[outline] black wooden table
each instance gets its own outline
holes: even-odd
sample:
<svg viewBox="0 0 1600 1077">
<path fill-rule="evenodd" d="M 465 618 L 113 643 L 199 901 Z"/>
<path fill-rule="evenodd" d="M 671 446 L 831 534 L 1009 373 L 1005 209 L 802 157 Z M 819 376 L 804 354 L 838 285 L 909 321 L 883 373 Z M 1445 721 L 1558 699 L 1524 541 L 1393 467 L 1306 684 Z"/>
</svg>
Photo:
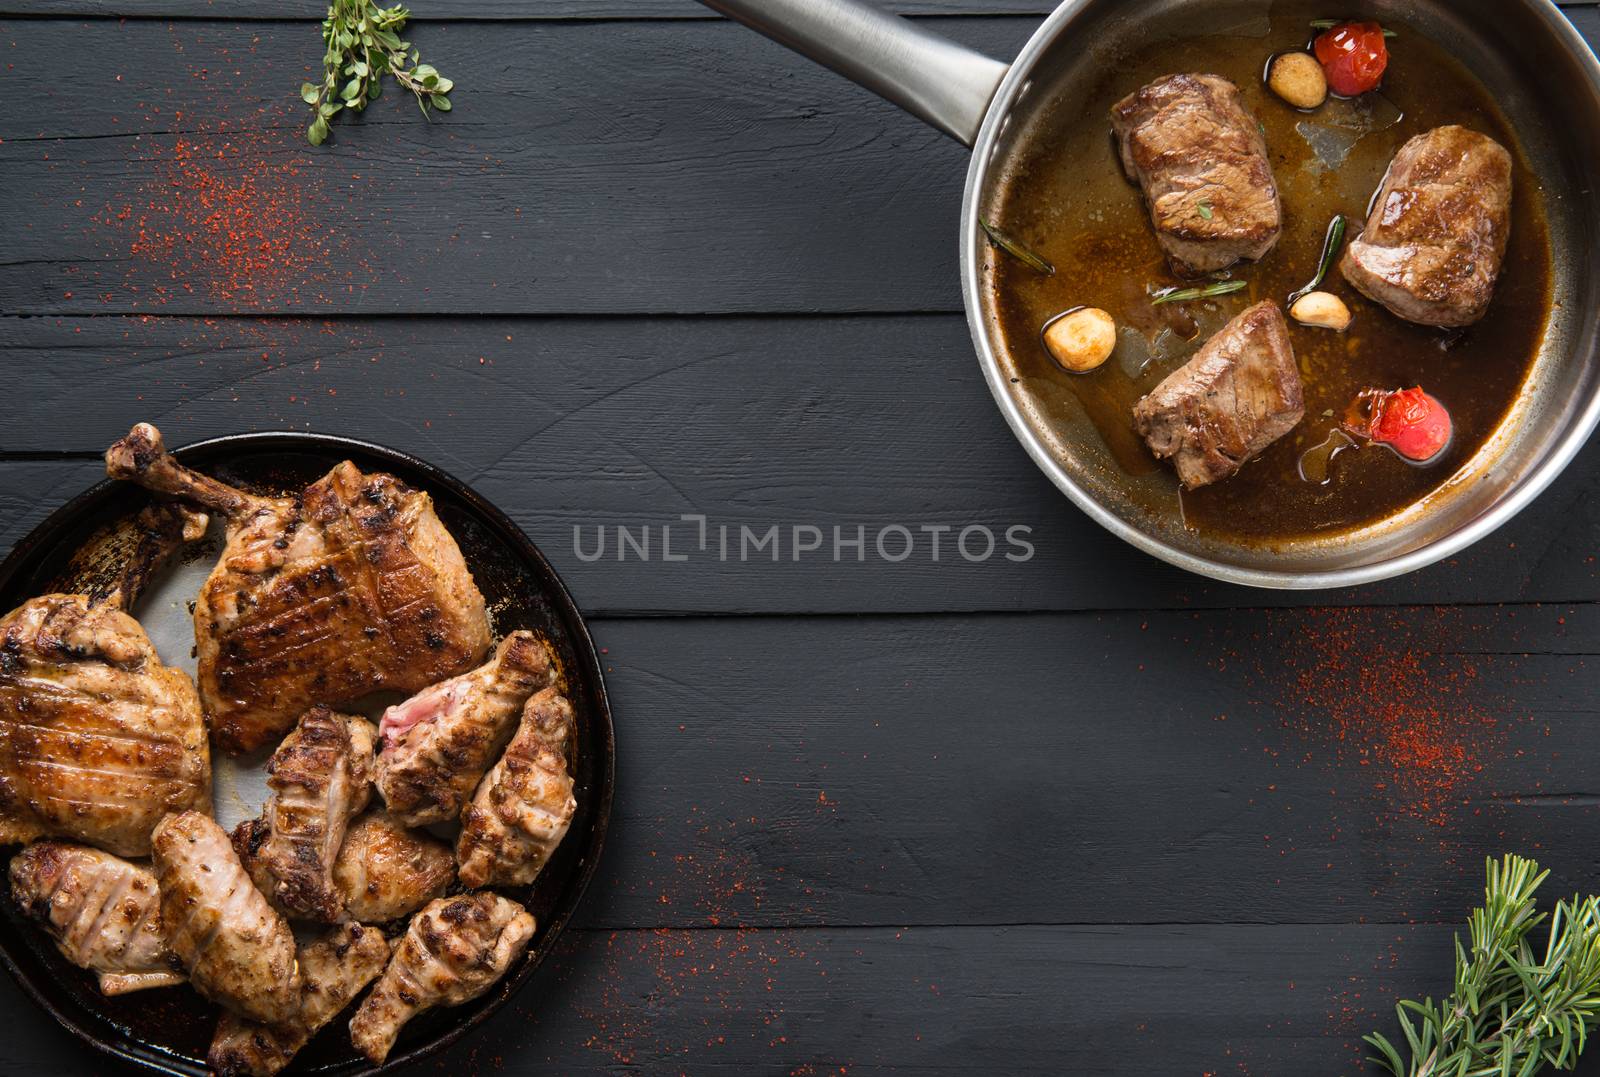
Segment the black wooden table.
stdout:
<svg viewBox="0 0 1600 1077">
<path fill-rule="evenodd" d="M 1592 449 L 1516 523 L 1452 562 L 1387 585 L 1309 598 L 1216 587 L 1146 559 L 1093 527 L 1032 468 L 994 410 L 972 357 L 955 282 L 961 148 L 844 82 L 684 0 L 423 0 L 413 39 L 457 84 L 454 113 L 428 124 L 394 91 L 320 151 L 304 146 L 296 88 L 320 58 L 318 1 L 189 0 L 1 0 L 0 339 L 8 379 L 0 420 L 0 549 L 98 476 L 98 453 L 135 420 L 154 420 L 174 443 L 265 427 L 339 432 L 412 451 L 456 473 L 512 513 L 566 576 L 606 652 L 621 750 L 614 830 L 598 881 L 557 964 L 481 1032 L 433 1065 L 438 1072 L 1345 1074 L 1361 1070 L 1360 1033 L 1389 1025 L 1394 998 L 1445 988 L 1452 932 L 1480 891 L 1484 856 L 1521 850 L 1555 869 L 1549 896 L 1600 886 L 1600 796 L 1591 657 L 1600 646 L 1600 451 Z M 1003 58 L 1037 26 L 1043 0 L 906 0 L 899 9 Z M 50 1076 L 99 1067 L 4 981 L 0 1072 Z M 900 525 L 920 539 L 905 561 L 833 559 L 830 537 Z M 966 527 L 1030 527 L 1031 560 L 959 557 L 948 538 Z M 759 535 L 780 524 L 783 558 L 697 550 L 690 518 Z M 653 535 L 651 558 L 615 551 L 616 528 Z M 1600 38 L 1600 7 L 1568 9 L 1591 42 Z M 825 535 L 823 550 L 793 556 L 793 527 Z M 952 527 L 936 561 L 921 527 Z"/>
</svg>

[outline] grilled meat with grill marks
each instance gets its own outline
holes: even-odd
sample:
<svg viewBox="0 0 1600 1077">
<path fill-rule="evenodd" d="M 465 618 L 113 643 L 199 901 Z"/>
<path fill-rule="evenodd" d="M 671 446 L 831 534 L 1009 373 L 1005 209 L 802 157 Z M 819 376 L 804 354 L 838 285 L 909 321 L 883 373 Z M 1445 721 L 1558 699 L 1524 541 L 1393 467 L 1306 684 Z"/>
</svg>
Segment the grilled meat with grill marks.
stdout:
<svg viewBox="0 0 1600 1077">
<path fill-rule="evenodd" d="M 532 694 L 550 684 L 556 674 L 546 645 L 530 631 L 516 631 L 504 638 L 491 661 L 468 674 L 440 683 L 387 710 L 378 725 L 382 743 L 378 759 L 376 783 L 391 813 L 408 825 L 417 826 L 455 820 L 485 773 L 512 736 L 523 705 Z"/>
<path fill-rule="evenodd" d="M 384 474 L 364 474 L 347 460 L 294 497 L 257 497 L 186 469 L 165 451 L 158 430 L 142 423 L 106 452 L 107 473 L 210 509 L 227 518 L 227 543 L 218 565 L 202 587 L 195 608 L 199 693 L 218 744 L 231 753 L 251 752 L 281 735 L 312 705 L 335 706 L 380 689 L 412 692 L 471 668 L 485 654 L 491 640 L 484 602 L 454 540 L 437 517 L 429 497 Z"/>
<path fill-rule="evenodd" d="M 11 860 L 9 872 L 12 892 L 20 907 L 44 925 L 68 961 L 97 973 L 101 991 L 108 996 L 185 982 L 180 964 L 164 942 L 160 918 L 160 897 L 156 877 L 148 870 L 97 849 L 49 840 L 31 844 Z"/>
<path fill-rule="evenodd" d="M 0 620 L 0 843 L 23 842 L 46 835 L 83 841 L 125 856 L 148 855 L 152 828 L 171 810 L 210 810 L 210 759 L 200 702 L 186 673 L 163 665 L 144 630 L 125 610 L 154 571 L 175 549 L 205 532 L 205 516 L 160 504 L 141 512 L 138 544 L 120 582 L 107 595 L 49 594 L 29 601 Z"/>
<path fill-rule="evenodd" d="M 350 1022 L 352 1043 L 376 1065 L 387 1057 L 403 1025 L 413 1017 L 433 1007 L 460 1005 L 481 995 L 502 977 L 527 946 L 535 931 L 535 919 L 516 903 L 489 891 L 436 900 L 414 917 L 384 973 Z"/>
<path fill-rule="evenodd" d="M 407 917 L 430 901 L 443 895 L 456 876 L 456 862 L 449 845 L 423 832 L 409 829 L 382 810 L 367 814 L 351 824 L 333 869 L 333 878 L 349 917 L 364 923 L 386 923 Z"/>
<path fill-rule="evenodd" d="M 208 1063 L 219 1077 L 269 1077 L 285 1068 L 302 1047 L 385 969 L 392 948 L 379 930 L 347 922 L 333 928 L 313 942 L 300 946 L 296 952 L 301 980 L 301 1005 L 295 1017 L 279 1026 L 254 1023 L 226 1010 L 221 1015 L 208 1056 Z"/>
<path fill-rule="evenodd" d="M 1512 160 L 1508 151 L 1492 138 L 1459 126 L 1443 126 L 1409 140 L 1398 152 L 1386 174 L 1363 232 L 1349 245 L 1340 268 L 1351 285 L 1401 318 L 1428 326 L 1461 327 L 1481 321 L 1491 302 L 1509 238 L 1513 180 Z"/>
<path fill-rule="evenodd" d="M 300 1010 L 301 984 L 296 965 L 294 938 L 287 924 L 253 885 L 230 845 L 228 836 L 214 820 L 195 811 L 167 816 L 153 834 L 153 856 L 161 893 L 161 918 L 166 942 L 188 971 L 191 983 L 203 996 L 252 1020 L 272 1024 L 288 1023 Z"/>
<path fill-rule="evenodd" d="M 265 837 L 253 846 L 250 858 L 241 856 L 265 896 L 289 917 L 332 923 L 340 919 L 345 909 L 332 879 L 332 868 L 344 839 L 348 821 L 365 807 L 370 795 L 376 732 L 370 722 L 319 706 L 307 711 L 269 759 L 267 784 L 272 793 L 263 816 Z"/>
<path fill-rule="evenodd" d="M 1175 272 L 1184 276 L 1197 276 L 1227 268 L 1242 259 L 1262 259 L 1276 244 L 1283 228 L 1280 198 L 1261 127 L 1245 106 L 1238 88 L 1226 78 L 1210 74 L 1178 74 L 1159 79 L 1121 101 L 1112 110 L 1113 127 L 1119 141 L 1124 170 L 1142 186 L 1159 242 Z"/>
<path fill-rule="evenodd" d="M 527 701 L 518 731 L 501 759 L 486 776 L 462 816 L 462 828 L 455 845 L 461 882 L 468 888 L 527 885 L 535 879 L 568 831 L 576 810 L 570 762 L 576 739 L 573 711 L 567 699 L 554 688 L 546 688 Z"/>
</svg>

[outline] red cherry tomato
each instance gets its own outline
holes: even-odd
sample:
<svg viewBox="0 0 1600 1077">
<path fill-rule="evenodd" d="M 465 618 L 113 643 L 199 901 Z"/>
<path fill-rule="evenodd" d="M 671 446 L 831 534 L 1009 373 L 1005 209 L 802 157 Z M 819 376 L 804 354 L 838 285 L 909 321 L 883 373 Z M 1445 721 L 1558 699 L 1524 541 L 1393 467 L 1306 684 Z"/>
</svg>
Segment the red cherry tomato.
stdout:
<svg viewBox="0 0 1600 1077">
<path fill-rule="evenodd" d="M 1374 442 L 1387 445 L 1406 459 L 1421 463 L 1437 457 L 1448 445 L 1452 436 L 1452 425 L 1448 412 L 1438 400 L 1418 387 L 1396 391 L 1367 389 L 1357 397 L 1345 425 L 1350 432 L 1365 436 Z"/>
<path fill-rule="evenodd" d="M 1388 49 L 1381 26 L 1373 22 L 1347 22 L 1320 34 L 1315 40 L 1314 53 L 1323 67 L 1331 89 L 1340 96 L 1353 97 L 1374 90 L 1381 82 L 1389 61 Z"/>
</svg>

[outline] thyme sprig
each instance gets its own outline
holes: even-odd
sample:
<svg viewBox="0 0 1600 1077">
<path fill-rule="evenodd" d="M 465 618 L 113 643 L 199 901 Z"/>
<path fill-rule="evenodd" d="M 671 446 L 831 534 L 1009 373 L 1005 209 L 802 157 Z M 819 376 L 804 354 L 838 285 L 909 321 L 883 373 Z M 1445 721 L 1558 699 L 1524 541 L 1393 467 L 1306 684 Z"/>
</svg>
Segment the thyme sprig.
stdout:
<svg viewBox="0 0 1600 1077">
<path fill-rule="evenodd" d="M 1410 1060 L 1381 1033 L 1364 1038 L 1378 1052 L 1372 1059 L 1397 1077 L 1532 1077 L 1545 1067 L 1574 1070 L 1589 1032 L 1600 1020 L 1600 898 L 1561 900 L 1549 916 L 1535 909 L 1535 892 L 1548 875 L 1533 861 L 1508 854 L 1501 863 L 1488 860 L 1484 904 L 1469 917 L 1469 951 L 1456 939 L 1454 986 L 1444 1002 L 1403 1000 L 1396 1009 Z M 1536 956 L 1527 936 L 1548 919 L 1549 937 L 1542 956 Z"/>
<path fill-rule="evenodd" d="M 411 14 L 402 4 L 380 9 L 372 0 L 332 0 L 321 29 L 325 45 L 324 76 L 320 85 L 307 82 L 301 86 L 301 98 L 314 109 L 315 116 L 306 133 L 311 144 L 320 145 L 328 138 L 330 120 L 345 108 L 360 111 L 381 95 L 383 74 L 391 74 L 402 87 L 413 93 L 426 119 L 430 108 L 448 112 L 452 107 L 448 95 L 454 83 L 428 64 L 420 63 L 418 52 L 398 36 Z"/>
</svg>

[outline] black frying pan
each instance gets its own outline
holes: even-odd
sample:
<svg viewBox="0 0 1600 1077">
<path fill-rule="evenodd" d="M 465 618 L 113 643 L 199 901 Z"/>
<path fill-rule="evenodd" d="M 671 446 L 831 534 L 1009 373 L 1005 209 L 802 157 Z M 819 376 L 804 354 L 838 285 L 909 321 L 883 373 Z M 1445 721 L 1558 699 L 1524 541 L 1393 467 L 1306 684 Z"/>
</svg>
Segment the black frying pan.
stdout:
<svg viewBox="0 0 1600 1077">
<path fill-rule="evenodd" d="M 441 1050 L 483 1021 L 526 984 L 550 953 L 596 870 L 609 816 L 614 782 L 614 733 L 600 663 L 585 624 L 564 585 L 534 544 L 504 514 L 460 482 L 417 458 L 379 446 L 333 436 L 294 433 L 260 433 L 215 438 L 176 451 L 183 463 L 240 487 L 267 494 L 297 490 L 346 458 L 366 471 L 385 471 L 432 495 L 438 514 L 456 539 L 487 602 L 497 635 L 520 627 L 542 633 L 554 647 L 579 720 L 577 813 L 567 837 L 533 887 L 503 891 L 526 905 L 538 920 L 538 932 L 524 957 L 489 993 L 465 1006 L 431 1011 L 409 1022 L 385 1065 L 373 1067 L 349 1045 L 346 1012 L 329 1024 L 298 1056 L 287 1072 L 349 1075 L 391 1072 Z M 142 991 L 111 999 L 100 995 L 92 975 L 63 960 L 44 931 L 22 916 L 0 871 L 0 960 L 34 1000 L 85 1045 L 146 1070 L 166 1074 L 202 1074 L 218 1011 L 187 987 Z M 0 565 L 0 613 L 42 593 L 87 591 L 111 558 L 95 555 L 118 545 L 119 531 L 148 500 L 149 494 L 132 484 L 107 480 L 69 502 L 32 531 Z"/>
</svg>

